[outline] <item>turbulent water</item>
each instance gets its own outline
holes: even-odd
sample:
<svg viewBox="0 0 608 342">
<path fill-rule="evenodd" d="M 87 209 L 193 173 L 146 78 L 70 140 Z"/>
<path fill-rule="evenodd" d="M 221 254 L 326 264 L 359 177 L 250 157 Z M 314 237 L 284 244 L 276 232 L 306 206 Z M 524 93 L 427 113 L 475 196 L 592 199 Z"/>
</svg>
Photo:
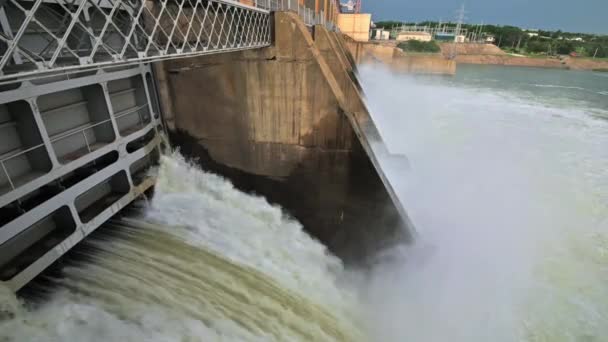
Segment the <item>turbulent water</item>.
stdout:
<svg viewBox="0 0 608 342">
<path fill-rule="evenodd" d="M 608 165 L 608 80 L 599 73 L 518 68 L 460 66 L 456 78 L 434 78 L 398 76 L 376 67 L 363 68 L 361 72 L 371 111 L 391 152 L 407 154 L 411 166 L 409 170 L 386 169 L 419 232 L 417 247 L 389 252 L 389 260 L 376 269 L 365 290 L 370 325 L 377 341 L 608 341 Z"/>
<path fill-rule="evenodd" d="M 85 243 L 80 252 L 87 261 L 64 269 L 60 278 L 51 279 L 52 299 L 34 310 L 27 310 L 5 293 L 0 293 L 6 308 L 0 308 L 13 313 L 14 319 L 0 322 L 0 340 L 21 341 L 357 341 L 364 339 L 356 318 L 359 311 L 354 294 L 340 288 L 338 278 L 343 271 L 340 261 L 328 254 L 322 245 L 305 234 L 298 223 L 284 216 L 280 209 L 269 205 L 264 199 L 243 194 L 222 178 L 200 171 L 176 154 L 162 158 L 154 197 L 142 217 L 118 220 L 107 225 Z"/>
<path fill-rule="evenodd" d="M 608 342 L 608 107 L 608 78 L 600 73 L 492 67 L 460 67 L 456 78 L 410 77 L 395 75 L 374 65 L 360 69 L 369 107 L 390 151 L 408 156 L 409 169 L 394 169 L 389 161 L 384 168 L 418 230 L 415 246 L 399 246 L 381 253 L 373 270 L 359 271 L 347 270 L 317 242 L 303 232 L 301 225 L 261 198 L 243 194 L 222 178 L 196 169 L 177 154 L 161 157 L 155 195 L 135 217 L 117 219 L 101 228 L 74 252 L 60 274 L 36 283 L 33 291 L 48 294 L 40 305 L 24 305 L 0 286 L 0 341 L 274 341 L 553 342 Z"/>
</svg>

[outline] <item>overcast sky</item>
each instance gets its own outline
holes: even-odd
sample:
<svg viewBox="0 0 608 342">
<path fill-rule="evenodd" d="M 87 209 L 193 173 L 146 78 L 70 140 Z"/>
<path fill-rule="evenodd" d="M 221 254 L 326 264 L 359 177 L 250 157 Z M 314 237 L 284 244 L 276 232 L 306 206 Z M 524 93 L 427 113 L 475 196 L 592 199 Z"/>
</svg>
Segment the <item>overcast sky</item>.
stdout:
<svg viewBox="0 0 608 342">
<path fill-rule="evenodd" d="M 580 32 L 601 33 L 608 34 L 608 0 L 465 0 L 467 23 L 477 23 L 482 22 L 496 24 L 508 24 L 528 28 L 534 28 Z M 464 0 L 363 0 L 363 11 L 373 13 L 373 21 L 386 20 L 420 21 L 427 20 L 455 20 L 456 12 Z"/>
</svg>

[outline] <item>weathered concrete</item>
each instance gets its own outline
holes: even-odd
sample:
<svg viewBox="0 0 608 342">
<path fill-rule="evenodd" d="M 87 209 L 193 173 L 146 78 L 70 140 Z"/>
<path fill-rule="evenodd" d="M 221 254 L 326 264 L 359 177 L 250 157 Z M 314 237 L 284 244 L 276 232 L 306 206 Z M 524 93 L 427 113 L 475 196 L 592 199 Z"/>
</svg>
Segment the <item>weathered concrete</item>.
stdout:
<svg viewBox="0 0 608 342">
<path fill-rule="evenodd" d="M 445 58 L 442 54 L 406 54 L 392 42 L 386 43 L 369 42 L 365 43 L 346 39 L 346 44 L 358 64 L 379 62 L 385 64 L 393 70 L 399 72 L 422 74 L 429 74 L 452 75 L 456 74 L 456 61 Z"/>
<path fill-rule="evenodd" d="M 168 75 L 166 86 L 173 101 L 169 105 L 174 116 L 165 118 L 172 134 L 172 142 L 180 146 L 184 154 L 198 158 L 204 168 L 224 175 L 242 190 L 258 193 L 279 204 L 303 223 L 305 229 L 325 243 L 334 252 L 347 261 L 358 260 L 392 241 L 411 238 L 407 233 L 411 227 L 403 209 L 379 167 L 377 158 L 389 157 L 363 102 L 353 74 L 353 58 L 344 53 L 344 41 L 319 26 L 314 29 L 315 39 L 296 15 L 289 13 L 275 13 L 275 45 L 261 50 L 163 62 Z"/>
</svg>

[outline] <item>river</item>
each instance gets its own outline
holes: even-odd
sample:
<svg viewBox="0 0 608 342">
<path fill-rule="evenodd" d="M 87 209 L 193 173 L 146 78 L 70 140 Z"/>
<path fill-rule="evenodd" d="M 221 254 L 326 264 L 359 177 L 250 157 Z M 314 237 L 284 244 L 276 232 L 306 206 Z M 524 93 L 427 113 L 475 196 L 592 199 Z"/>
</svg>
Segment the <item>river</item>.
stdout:
<svg viewBox="0 0 608 342">
<path fill-rule="evenodd" d="M 107 223 L 73 252 L 62 269 L 33 283 L 29 292 L 36 294 L 25 302 L 0 289 L 0 341 L 386 341 L 445 342 L 518 341 L 605 341 L 608 334 L 608 187 L 608 80 L 602 73 L 472 66 L 460 67 L 457 77 L 415 77 L 392 74 L 382 68 L 366 66 L 359 71 L 373 116 L 391 152 L 405 154 L 409 160 L 409 169 L 392 169 L 388 162 L 385 170 L 418 230 L 415 246 L 397 246 L 380 254 L 373 268 L 365 272 L 347 269 L 319 243 L 305 234 L 300 224 L 262 198 L 242 193 L 221 177 L 201 171 L 176 153 L 164 156 L 155 172 L 158 178 L 154 198 L 140 202 L 126 216 Z"/>
<path fill-rule="evenodd" d="M 393 251 L 391 260 L 378 269 L 367 291 L 367 301 L 375 321 L 371 326 L 378 341 L 606 341 L 608 336 L 608 229 L 608 78 L 603 73 L 487 66 L 459 66 L 458 74 L 452 78 L 398 76 L 377 68 L 361 68 L 362 77 L 372 114 L 390 150 L 407 155 L 411 166 L 409 170 L 386 170 L 418 230 L 419 239 L 417 248 Z"/>
</svg>

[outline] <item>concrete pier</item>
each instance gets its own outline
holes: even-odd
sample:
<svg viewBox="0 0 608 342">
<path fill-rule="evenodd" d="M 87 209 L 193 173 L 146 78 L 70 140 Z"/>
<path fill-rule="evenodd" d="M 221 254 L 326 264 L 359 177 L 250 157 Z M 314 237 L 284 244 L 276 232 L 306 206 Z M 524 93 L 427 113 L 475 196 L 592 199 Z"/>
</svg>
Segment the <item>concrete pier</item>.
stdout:
<svg viewBox="0 0 608 342">
<path fill-rule="evenodd" d="M 257 193 L 280 205 L 304 224 L 305 229 L 325 243 L 332 251 L 347 261 L 359 261 L 390 242 L 411 238 L 413 229 L 402 206 L 382 171 L 377 159 L 388 154 L 363 102 L 354 74 L 353 58 L 346 52 L 341 35 L 329 32 L 319 25 L 309 29 L 293 13 L 277 12 L 274 18 L 274 45 L 260 50 L 238 52 L 219 56 L 208 56 L 185 60 L 171 60 L 163 63 L 163 72 L 168 75 L 165 85 L 168 96 L 163 99 L 173 116 L 167 119 L 172 141 L 188 156 L 197 158 L 203 168 L 226 176 L 241 190 Z"/>
</svg>

